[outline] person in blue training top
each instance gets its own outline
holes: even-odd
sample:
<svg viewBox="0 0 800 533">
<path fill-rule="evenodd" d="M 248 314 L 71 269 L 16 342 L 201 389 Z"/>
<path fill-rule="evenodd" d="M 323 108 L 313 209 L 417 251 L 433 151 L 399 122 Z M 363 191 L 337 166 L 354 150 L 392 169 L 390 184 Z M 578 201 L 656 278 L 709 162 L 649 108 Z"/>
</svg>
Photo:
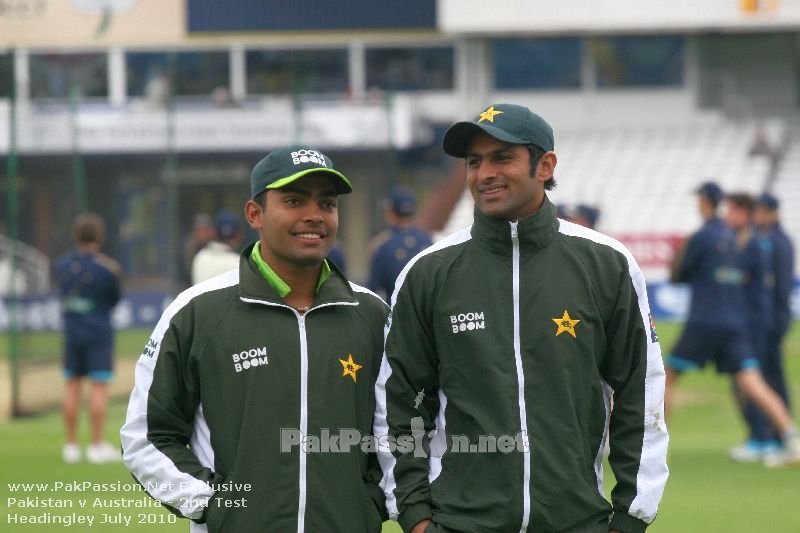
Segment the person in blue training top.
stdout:
<svg viewBox="0 0 800 533">
<path fill-rule="evenodd" d="M 749 272 L 748 279 L 741 281 L 745 290 L 748 325 L 754 352 L 760 367 L 762 366 L 768 325 L 771 320 L 766 276 L 771 264 L 770 258 L 765 254 L 764 241 L 756 233 L 752 223 L 755 200 L 751 195 L 745 192 L 728 193 L 725 198 L 725 208 L 724 223 L 732 231 L 738 252 L 735 257 L 735 264 L 739 266 L 743 272 Z M 743 445 L 732 448 L 729 453 L 732 459 L 755 461 L 762 459 L 766 452 L 780 450 L 780 444 L 777 440 L 773 446 L 765 442 L 770 425 L 766 417 L 744 397 L 738 387 L 734 385 L 735 397 L 746 420 L 745 406 L 750 405 L 753 411 L 752 416 L 758 418 L 763 425 L 755 434 L 750 433 L 754 440 L 749 440 Z"/>
<path fill-rule="evenodd" d="M 716 183 L 706 182 L 697 189 L 699 210 L 704 220 L 703 226 L 689 238 L 676 256 L 672 271 L 672 282 L 688 283 L 692 291 L 691 304 L 684 328 L 666 361 L 666 380 L 665 409 L 670 414 L 672 394 L 679 378 L 684 372 L 702 368 L 709 361 L 715 361 L 718 372 L 732 375 L 738 389 L 745 398 L 755 403 L 778 430 L 783 446 L 782 450 L 765 458 L 768 466 L 780 466 L 800 463 L 800 435 L 780 397 L 765 381 L 759 369 L 759 360 L 752 333 L 746 284 L 763 276 L 760 250 L 754 240 L 744 241 L 717 216 L 717 207 L 725 195 Z"/>
<path fill-rule="evenodd" d="M 111 319 L 112 310 L 120 300 L 122 269 L 116 261 L 100 252 L 105 236 L 105 223 L 99 215 L 92 213 L 78 215 L 74 223 L 75 250 L 58 259 L 55 265 L 55 275 L 62 300 L 64 331 L 64 374 L 67 380 L 63 405 L 66 439 L 61 455 L 66 463 L 78 463 L 82 457 L 77 437 L 78 414 L 81 396 L 81 380 L 85 377 L 91 381 L 88 409 L 91 428 L 91 442 L 86 451 L 86 459 L 93 464 L 121 460 L 118 448 L 103 440 L 107 400 L 107 387 L 113 373 L 114 332 Z"/>
<path fill-rule="evenodd" d="M 758 197 L 754 214 L 754 221 L 760 235 L 768 240 L 771 245 L 773 274 L 768 274 L 768 282 L 772 284 L 772 311 L 774 319 L 767 334 L 766 359 L 764 372 L 768 380 L 773 376 L 767 373 L 775 370 L 780 376 L 776 381 L 776 390 L 788 403 L 790 398 L 783 375 L 781 345 L 793 320 L 790 301 L 795 279 L 795 249 L 791 238 L 784 230 L 779 219 L 779 200 L 771 194 L 765 193 Z"/>
<path fill-rule="evenodd" d="M 398 188 L 391 191 L 385 206 L 384 217 L 386 222 L 389 227 L 374 238 L 370 246 L 373 251 L 371 255 L 370 272 L 368 287 L 375 292 L 382 293 L 388 301 L 392 295 L 397 277 L 408 262 L 418 253 L 432 244 L 432 240 L 429 234 L 415 225 L 414 218 L 416 210 L 416 202 L 412 193 L 404 189 Z"/>
<path fill-rule="evenodd" d="M 794 247 L 791 239 L 785 232 L 781 226 L 778 213 L 779 203 L 776 197 L 768 193 L 764 193 L 756 199 L 753 220 L 766 262 L 765 281 L 768 297 L 767 308 L 763 316 L 761 366 L 761 370 L 767 383 L 778 393 L 788 408 L 790 408 L 790 397 L 784 373 L 781 344 L 791 324 L 792 318 L 790 299 L 794 281 Z M 749 440 L 731 450 L 731 457 L 736 460 L 749 462 L 758 460 L 771 453 L 779 446 L 778 435 L 763 414 L 750 401 L 744 404 L 743 410 L 749 433 Z"/>
</svg>

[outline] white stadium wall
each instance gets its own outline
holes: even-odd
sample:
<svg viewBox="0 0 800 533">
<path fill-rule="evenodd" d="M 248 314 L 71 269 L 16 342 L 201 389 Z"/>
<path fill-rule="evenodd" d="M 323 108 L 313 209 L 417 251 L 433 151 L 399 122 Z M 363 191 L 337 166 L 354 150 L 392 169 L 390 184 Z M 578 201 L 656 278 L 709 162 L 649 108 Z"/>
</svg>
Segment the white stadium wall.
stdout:
<svg viewBox="0 0 800 533">
<path fill-rule="evenodd" d="M 606 31 L 622 32 L 627 31 L 696 31 L 789 27 L 796 26 L 800 21 L 800 0 L 557 0 L 498 0 L 488 3 L 483 0 L 438 0 L 438 17 L 440 29 L 447 32 L 476 34 L 581 32 Z"/>
</svg>

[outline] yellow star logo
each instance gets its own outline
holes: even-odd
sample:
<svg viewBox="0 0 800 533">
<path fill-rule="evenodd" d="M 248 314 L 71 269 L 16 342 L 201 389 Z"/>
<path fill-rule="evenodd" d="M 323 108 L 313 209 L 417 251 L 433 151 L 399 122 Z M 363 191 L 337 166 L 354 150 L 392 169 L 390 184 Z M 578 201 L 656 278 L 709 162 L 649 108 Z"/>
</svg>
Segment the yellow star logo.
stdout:
<svg viewBox="0 0 800 533">
<path fill-rule="evenodd" d="M 493 106 L 491 106 L 486 110 L 479 114 L 480 120 L 479 118 L 479 123 L 487 119 L 489 122 L 493 122 L 493 120 L 496 115 L 502 114 L 505 112 L 494 110 Z"/>
<path fill-rule="evenodd" d="M 558 336 L 562 333 L 566 332 L 576 338 L 575 327 L 581 320 L 571 319 L 567 310 L 565 310 L 563 316 L 560 318 L 551 318 L 557 324 L 558 328 L 555 335 Z"/>
<path fill-rule="evenodd" d="M 349 375 L 351 376 L 354 382 L 357 382 L 357 371 L 364 367 L 354 362 L 352 354 L 349 354 L 347 360 L 339 359 L 339 360 L 343 367 L 343 377 Z"/>
</svg>

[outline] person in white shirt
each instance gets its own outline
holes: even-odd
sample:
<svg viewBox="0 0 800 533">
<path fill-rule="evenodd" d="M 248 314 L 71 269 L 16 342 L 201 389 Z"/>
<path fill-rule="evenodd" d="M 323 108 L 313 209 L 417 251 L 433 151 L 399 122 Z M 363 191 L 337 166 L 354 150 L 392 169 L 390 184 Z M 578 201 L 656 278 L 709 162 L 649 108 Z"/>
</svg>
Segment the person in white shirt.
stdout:
<svg viewBox="0 0 800 533">
<path fill-rule="evenodd" d="M 223 210 L 216 213 L 214 219 L 216 238 L 207 244 L 194 257 L 192 265 L 192 283 L 196 284 L 232 269 L 238 268 L 239 262 L 239 253 L 238 248 L 244 237 L 243 226 L 238 216 L 230 211 Z"/>
</svg>

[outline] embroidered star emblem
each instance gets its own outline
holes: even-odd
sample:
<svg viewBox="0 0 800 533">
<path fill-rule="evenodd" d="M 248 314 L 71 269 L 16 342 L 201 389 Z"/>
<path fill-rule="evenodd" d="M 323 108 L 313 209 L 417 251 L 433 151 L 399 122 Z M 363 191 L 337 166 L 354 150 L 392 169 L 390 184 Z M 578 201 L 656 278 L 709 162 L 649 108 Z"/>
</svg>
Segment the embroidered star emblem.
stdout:
<svg viewBox="0 0 800 533">
<path fill-rule="evenodd" d="M 351 376 L 354 382 L 357 382 L 357 373 L 363 366 L 356 363 L 353 359 L 352 354 L 349 354 L 347 360 L 339 359 L 339 360 L 343 367 L 343 377 L 348 375 Z"/>
<path fill-rule="evenodd" d="M 496 115 L 502 114 L 505 112 L 494 110 L 493 106 L 491 106 L 486 110 L 479 114 L 479 123 L 485 120 L 490 121 L 488 122 L 493 122 Z"/>
<path fill-rule="evenodd" d="M 552 318 L 551 320 L 557 324 L 558 328 L 555 335 L 558 336 L 562 333 L 567 332 L 576 339 L 575 327 L 581 320 L 573 319 L 571 318 L 567 310 L 565 310 L 561 318 Z"/>
</svg>

